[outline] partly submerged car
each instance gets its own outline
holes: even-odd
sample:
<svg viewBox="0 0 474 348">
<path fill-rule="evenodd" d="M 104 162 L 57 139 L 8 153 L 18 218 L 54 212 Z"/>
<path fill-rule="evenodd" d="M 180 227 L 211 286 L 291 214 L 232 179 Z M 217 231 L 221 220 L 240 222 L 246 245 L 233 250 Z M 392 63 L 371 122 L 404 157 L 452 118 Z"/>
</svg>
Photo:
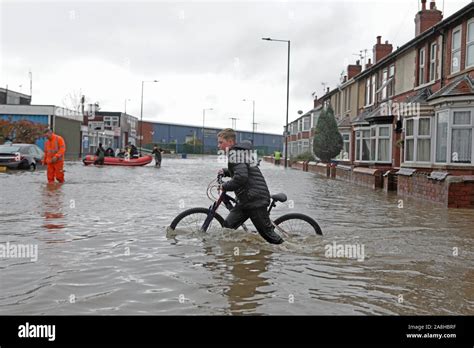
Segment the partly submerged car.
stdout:
<svg viewBox="0 0 474 348">
<path fill-rule="evenodd" d="M 34 171 L 36 168 L 42 164 L 42 158 L 44 157 L 44 153 L 37 145 L 33 144 L 23 144 L 7 143 L 0 146 L 0 168 L 4 167 L 10 169 L 22 169 Z"/>
</svg>

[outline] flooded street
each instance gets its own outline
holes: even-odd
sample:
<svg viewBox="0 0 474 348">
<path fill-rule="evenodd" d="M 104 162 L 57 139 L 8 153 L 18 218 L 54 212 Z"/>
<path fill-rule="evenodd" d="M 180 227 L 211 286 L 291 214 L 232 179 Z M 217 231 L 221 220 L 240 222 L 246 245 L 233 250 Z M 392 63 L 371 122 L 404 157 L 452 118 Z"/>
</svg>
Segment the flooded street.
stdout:
<svg viewBox="0 0 474 348">
<path fill-rule="evenodd" d="M 262 162 L 261 168 L 272 193 L 285 192 L 290 201 L 278 204 L 272 213 L 273 218 L 288 212 L 300 212 L 312 216 L 321 226 L 324 236 L 312 236 L 303 241 L 291 240 L 281 245 L 269 245 L 258 235 L 223 229 L 202 236 L 189 233 L 170 234 L 166 227 L 179 212 L 195 206 L 208 207 L 211 203 L 206 194 L 206 187 L 222 166 L 214 157 L 181 159 L 164 159 L 162 168 L 146 167 L 86 167 L 80 162 L 66 163 L 66 184 L 48 187 L 45 171 L 0 174 L 0 244 L 37 245 L 37 260 L 11 257 L 0 259 L 0 314 L 11 314 L 276 314 L 357 315 L 374 314 L 427 315 L 474 314 L 474 210 L 448 209 L 438 205 L 407 199 L 300 171 L 280 168 Z M 326 245 L 363 245 L 364 260 L 326 256 Z M 218 210 L 225 217 L 225 207 Z"/>
</svg>

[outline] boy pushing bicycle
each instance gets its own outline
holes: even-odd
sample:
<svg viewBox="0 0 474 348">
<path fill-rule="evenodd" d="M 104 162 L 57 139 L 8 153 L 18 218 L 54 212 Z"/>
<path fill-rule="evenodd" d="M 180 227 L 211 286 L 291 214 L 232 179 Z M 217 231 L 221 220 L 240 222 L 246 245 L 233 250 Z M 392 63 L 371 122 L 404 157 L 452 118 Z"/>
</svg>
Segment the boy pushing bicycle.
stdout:
<svg viewBox="0 0 474 348">
<path fill-rule="evenodd" d="M 221 189 L 225 191 L 234 191 L 237 199 L 237 205 L 231 210 L 224 223 L 224 227 L 234 229 L 243 224 L 249 217 L 260 234 L 267 242 L 274 244 L 279 244 L 283 243 L 283 239 L 274 231 L 274 227 L 270 220 L 267 208 L 270 203 L 270 194 L 265 180 L 257 164 L 256 158 L 253 154 L 252 146 L 250 142 L 236 143 L 236 135 L 234 129 L 228 128 L 218 133 L 218 149 L 226 153 L 228 165 L 228 169 L 220 169 L 219 174 L 233 178 L 222 185 Z"/>
</svg>

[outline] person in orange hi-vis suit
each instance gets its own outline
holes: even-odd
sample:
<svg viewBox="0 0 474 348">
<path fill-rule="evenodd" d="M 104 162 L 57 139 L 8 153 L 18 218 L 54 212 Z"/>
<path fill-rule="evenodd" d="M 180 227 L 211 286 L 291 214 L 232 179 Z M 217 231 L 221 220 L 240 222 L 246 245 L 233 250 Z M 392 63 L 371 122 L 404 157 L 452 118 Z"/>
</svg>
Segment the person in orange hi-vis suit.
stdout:
<svg viewBox="0 0 474 348">
<path fill-rule="evenodd" d="M 44 146 L 44 150 L 45 154 L 43 162 L 47 167 L 47 175 L 48 183 L 53 183 L 55 179 L 62 184 L 64 181 L 64 159 L 66 148 L 65 142 L 63 138 L 58 135 L 53 133 L 52 129 L 48 129 L 45 134 L 47 139 Z"/>
</svg>

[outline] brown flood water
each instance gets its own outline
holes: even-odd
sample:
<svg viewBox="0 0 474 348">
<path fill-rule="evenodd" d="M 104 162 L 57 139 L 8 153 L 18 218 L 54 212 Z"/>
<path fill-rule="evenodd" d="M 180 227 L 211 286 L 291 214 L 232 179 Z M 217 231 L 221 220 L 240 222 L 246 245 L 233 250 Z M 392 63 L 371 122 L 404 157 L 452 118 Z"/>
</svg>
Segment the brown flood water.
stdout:
<svg viewBox="0 0 474 348">
<path fill-rule="evenodd" d="M 61 186 L 47 186 L 45 172 L 25 173 L 0 173 L 0 245 L 29 245 L 37 247 L 37 259 L 12 257 L 0 258 L 0 314 L 284 314 L 349 315 L 474 314 L 474 210 L 449 210 L 431 203 L 403 199 L 403 208 L 399 208 L 400 197 L 290 169 L 286 170 L 262 162 L 261 167 L 272 193 L 285 192 L 290 201 L 279 205 L 272 214 L 273 218 L 287 212 L 303 212 L 315 218 L 323 229 L 324 236 L 312 236 L 303 241 L 292 239 L 280 246 L 268 245 L 259 236 L 241 231 L 219 230 L 203 235 L 188 233 L 170 234 L 167 227 L 175 215 L 187 208 L 211 205 L 206 195 L 206 187 L 221 166 L 214 157 L 181 159 L 165 159 L 160 170 L 150 166 L 132 168 L 83 166 L 80 162 L 66 163 L 66 183 Z M 363 246 L 363 258 L 328 257 L 326 250 L 333 244 Z"/>
</svg>

